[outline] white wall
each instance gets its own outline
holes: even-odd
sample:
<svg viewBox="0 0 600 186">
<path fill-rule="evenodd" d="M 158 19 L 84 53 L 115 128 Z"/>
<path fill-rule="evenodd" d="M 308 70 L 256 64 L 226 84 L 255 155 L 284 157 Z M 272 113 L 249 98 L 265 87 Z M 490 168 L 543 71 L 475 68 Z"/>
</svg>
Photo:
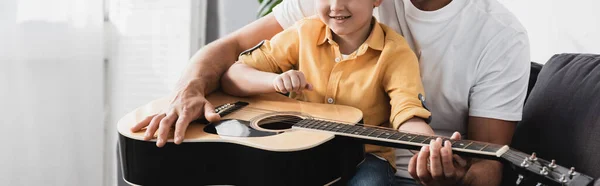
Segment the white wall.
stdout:
<svg viewBox="0 0 600 186">
<path fill-rule="evenodd" d="M 226 0 L 212 1 L 208 0 L 207 23 L 207 42 L 211 42 L 232 32 L 238 29 L 255 20 L 256 20 L 256 14 L 258 10 L 259 4 L 257 0 Z"/>
<path fill-rule="evenodd" d="M 56 0 L 52 1 L 36 0 L 1 0 L 0 6 L 0 139 L 3 143 L 0 152 L 0 185 L 62 185 L 66 186 L 85 185 L 102 185 L 103 147 L 104 132 L 103 101 L 103 73 L 102 0 Z"/>
<path fill-rule="evenodd" d="M 596 0 L 498 0 L 502 3 L 518 17 L 528 31 L 531 45 L 532 60 L 541 63 L 545 63 L 553 55 L 559 53 L 591 53 L 600 54 L 600 13 L 598 9 L 600 6 L 600 1 Z"/>
</svg>

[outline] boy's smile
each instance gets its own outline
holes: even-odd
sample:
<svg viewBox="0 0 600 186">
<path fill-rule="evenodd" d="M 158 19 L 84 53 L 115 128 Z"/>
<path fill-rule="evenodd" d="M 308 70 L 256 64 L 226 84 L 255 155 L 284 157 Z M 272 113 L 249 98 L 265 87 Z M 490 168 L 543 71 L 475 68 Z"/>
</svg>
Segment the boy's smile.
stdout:
<svg viewBox="0 0 600 186">
<path fill-rule="evenodd" d="M 317 0 L 316 2 L 318 14 L 321 20 L 330 28 L 335 41 L 339 44 L 343 51 L 348 48 L 348 50 L 355 50 L 360 44 L 366 40 L 370 32 L 372 20 L 373 8 L 379 6 L 382 0 Z"/>
</svg>

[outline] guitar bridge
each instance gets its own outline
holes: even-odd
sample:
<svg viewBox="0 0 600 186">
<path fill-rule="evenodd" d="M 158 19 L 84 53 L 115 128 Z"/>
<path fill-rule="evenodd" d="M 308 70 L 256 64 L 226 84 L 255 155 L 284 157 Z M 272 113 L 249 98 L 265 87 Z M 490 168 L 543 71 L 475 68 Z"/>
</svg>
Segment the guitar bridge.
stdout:
<svg viewBox="0 0 600 186">
<path fill-rule="evenodd" d="M 218 106 L 215 110 L 216 113 L 223 117 L 240 109 L 250 104 L 249 103 L 240 101 L 239 101 L 234 103 L 229 103 Z"/>
</svg>

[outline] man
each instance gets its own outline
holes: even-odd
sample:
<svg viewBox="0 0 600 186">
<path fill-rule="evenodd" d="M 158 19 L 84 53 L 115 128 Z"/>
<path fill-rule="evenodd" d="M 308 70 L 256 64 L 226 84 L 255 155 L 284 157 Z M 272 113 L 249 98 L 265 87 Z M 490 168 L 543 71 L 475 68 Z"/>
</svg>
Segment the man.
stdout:
<svg viewBox="0 0 600 186">
<path fill-rule="evenodd" d="M 529 73 L 529 44 L 526 32 L 514 16 L 495 0 L 396 0 L 384 2 L 375 14 L 382 23 L 386 24 L 404 36 L 419 59 L 422 79 L 427 97 L 427 106 L 432 113 L 431 127 L 440 135 L 444 135 L 443 131 L 457 131 L 465 135 L 467 139 L 509 145 L 517 121 L 521 119 L 522 106 L 525 98 Z M 198 118 L 205 117 L 211 122 L 220 119 L 213 111 L 213 106 L 203 97 L 218 88 L 220 75 L 236 60 L 238 54 L 262 40 L 267 39 L 304 17 L 314 15 L 314 0 L 284 0 L 271 14 L 252 23 L 221 39 L 206 46 L 192 57 L 192 63 L 182 78 L 170 108 L 166 108 L 164 112 L 149 118 L 132 129 L 137 130 L 149 126 L 148 140 L 152 137 L 153 131 L 157 130 L 158 135 L 157 146 L 163 146 L 170 126 L 175 125 L 175 143 L 181 143 L 183 133 L 189 122 Z M 433 140 L 430 145 L 414 155 L 406 150 L 397 150 L 398 183 L 405 184 L 442 185 L 498 185 L 501 179 L 502 165 L 497 161 L 476 159 L 466 160 L 451 153 L 449 144 L 442 145 L 442 140 Z M 410 176 L 416 180 L 409 180 Z"/>
</svg>

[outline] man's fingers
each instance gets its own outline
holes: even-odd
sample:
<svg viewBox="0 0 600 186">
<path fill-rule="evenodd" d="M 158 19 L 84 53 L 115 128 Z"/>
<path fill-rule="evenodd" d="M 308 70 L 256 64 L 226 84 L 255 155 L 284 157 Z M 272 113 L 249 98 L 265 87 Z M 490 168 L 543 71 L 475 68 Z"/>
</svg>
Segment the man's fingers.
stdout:
<svg viewBox="0 0 600 186">
<path fill-rule="evenodd" d="M 177 118 L 177 114 L 173 112 L 170 113 L 160 121 L 159 127 L 157 132 L 158 134 L 157 141 L 156 143 L 157 147 L 162 147 L 166 144 L 168 137 L 168 133 L 172 125 L 173 125 Z"/>
<path fill-rule="evenodd" d="M 453 166 L 453 159 L 451 146 L 452 146 L 450 141 L 446 141 L 444 142 L 444 146 L 441 150 L 442 165 L 444 172 L 444 176 L 447 178 L 452 179 L 456 176 L 454 164 Z"/>
<path fill-rule="evenodd" d="M 214 107 L 210 102 L 206 101 L 204 105 L 204 115 L 207 121 L 212 122 L 216 122 L 220 120 L 220 115 L 215 112 L 215 108 Z"/>
<path fill-rule="evenodd" d="M 153 118 L 150 123 L 147 127 L 144 137 L 144 140 L 149 140 L 153 138 L 156 131 L 159 126 L 160 121 L 166 116 L 164 113 L 163 114 L 159 114 L 153 117 Z"/>
<path fill-rule="evenodd" d="M 411 176 L 415 179 L 416 182 L 420 182 L 419 178 L 416 171 L 417 160 L 418 154 L 414 154 L 410 160 L 408 166 L 408 171 Z"/>
<path fill-rule="evenodd" d="M 450 139 L 453 140 L 461 140 L 462 138 L 461 134 L 458 132 L 454 132 L 451 137 Z"/>
<path fill-rule="evenodd" d="M 468 162 L 467 161 L 467 160 L 463 158 L 458 155 L 454 154 L 453 157 L 455 162 L 456 161 L 458 165 L 458 166 L 462 167 L 466 167 Z"/>
<path fill-rule="evenodd" d="M 428 161 L 430 153 L 429 146 L 423 146 L 420 151 L 418 155 L 417 160 L 416 171 L 420 181 L 425 184 L 431 181 L 432 179 L 431 175 L 428 170 Z"/>
<path fill-rule="evenodd" d="M 148 126 L 152 120 L 156 115 L 157 114 L 153 115 L 152 115 L 145 118 L 141 121 L 137 123 L 137 124 L 130 128 L 131 132 L 137 132 L 141 130 L 143 128 Z"/>
<path fill-rule="evenodd" d="M 441 144 L 441 138 L 437 138 L 436 140 L 431 140 L 430 145 L 430 157 L 429 155 L 430 171 L 431 175 L 434 180 L 443 180 L 444 178 L 444 174 L 442 166 L 440 154 Z"/>
<path fill-rule="evenodd" d="M 186 113 L 182 113 L 178 118 L 176 123 L 175 126 L 174 140 L 175 144 L 181 144 L 183 140 L 185 135 L 185 130 L 186 132 L 188 125 L 189 127 L 189 123 L 195 119 L 194 117 L 190 117 L 190 115 Z"/>
</svg>

